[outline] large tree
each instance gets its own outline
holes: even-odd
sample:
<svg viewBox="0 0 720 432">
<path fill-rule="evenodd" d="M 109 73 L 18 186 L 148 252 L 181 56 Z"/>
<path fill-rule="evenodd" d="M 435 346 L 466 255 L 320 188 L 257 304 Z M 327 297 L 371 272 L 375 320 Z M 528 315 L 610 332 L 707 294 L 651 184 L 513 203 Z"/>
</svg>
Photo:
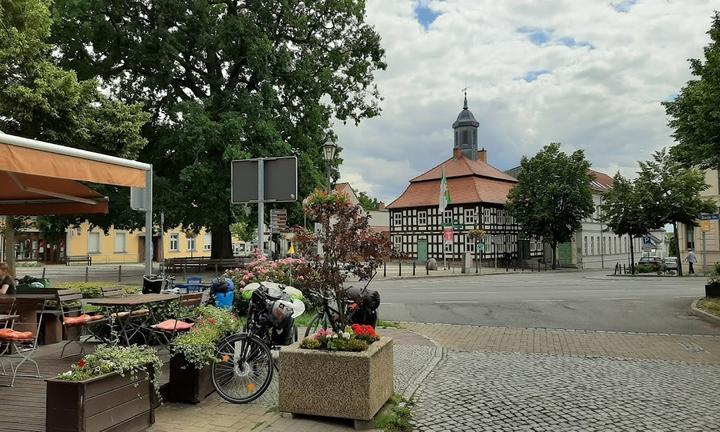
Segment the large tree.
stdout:
<svg viewBox="0 0 720 432">
<path fill-rule="evenodd" d="M 604 193 L 601 208 L 602 221 L 617 235 L 628 235 L 630 239 L 630 264 L 631 274 L 635 274 L 634 245 L 633 239 L 647 234 L 651 230 L 662 226 L 658 218 L 646 205 L 649 192 L 643 189 L 643 187 L 617 173 L 614 177 L 613 187 Z"/>
<path fill-rule="evenodd" d="M 139 130 L 149 117 L 140 104 L 126 104 L 102 93 L 95 79 L 79 80 L 74 72 L 57 66 L 52 58 L 53 48 L 47 41 L 51 25 L 49 0 L 0 0 L 0 130 L 6 133 L 109 154 L 133 158 L 137 155 L 146 143 Z M 14 273 L 14 258 L 13 231 L 26 225 L 28 221 L 22 218 L 8 218 L 3 225 L 6 236 L 6 256 Z"/>
<path fill-rule="evenodd" d="M 582 149 L 568 155 L 560 150 L 560 143 L 551 143 L 531 158 L 523 157 L 517 185 L 509 192 L 507 205 L 523 232 L 530 236 L 537 236 L 550 243 L 552 250 L 552 267 L 556 268 L 556 250 L 559 243 L 570 241 L 574 232 L 580 228 L 582 219 L 592 214 L 594 209 L 590 184 L 592 177 L 589 173 L 590 163 L 586 160 Z"/>
<path fill-rule="evenodd" d="M 709 186 L 704 181 L 704 173 L 694 168 L 687 168 L 675 158 L 670 156 L 664 149 L 653 154 L 653 159 L 640 163 L 639 177 L 636 181 L 638 187 L 642 192 L 643 205 L 655 220 L 654 227 L 660 227 L 671 223 L 676 234 L 678 223 L 694 226 L 700 213 L 717 211 L 717 204 L 710 199 L 702 198 L 699 194 Z M 682 275 L 682 260 L 678 259 L 678 274 Z M 675 247 L 679 252 L 678 236 L 674 236 Z"/>
<path fill-rule="evenodd" d="M 720 12 L 716 12 L 713 18 L 711 27 L 708 33 L 712 42 L 704 49 L 705 62 L 699 59 L 690 59 L 690 68 L 693 76 L 680 91 L 675 100 L 663 103 L 670 118 L 669 125 L 673 130 L 673 136 L 678 143 L 670 152 L 687 166 L 696 166 L 702 168 L 720 169 Z"/>
<path fill-rule="evenodd" d="M 211 228 L 213 258 L 231 255 L 229 224 L 244 217 L 234 213 L 229 199 L 231 159 L 298 154 L 299 163 L 299 192 L 302 197 L 324 183 L 321 145 L 326 141 L 331 118 L 356 122 L 379 114 L 379 95 L 373 81 L 374 71 L 385 68 L 379 35 L 365 21 L 365 1 L 237 0 L 148 0 L 133 2 L 122 0 L 56 0 L 55 5 L 57 20 L 53 33 L 63 64 L 73 67 L 84 77 L 99 76 L 113 94 L 128 101 L 143 102 L 153 115 L 143 135 L 151 141 L 142 157 L 153 162 L 156 172 L 157 208 L 166 214 L 167 225 L 182 224 L 189 229 Z M 291 207 L 290 220 L 303 220 L 299 203 Z"/>
</svg>

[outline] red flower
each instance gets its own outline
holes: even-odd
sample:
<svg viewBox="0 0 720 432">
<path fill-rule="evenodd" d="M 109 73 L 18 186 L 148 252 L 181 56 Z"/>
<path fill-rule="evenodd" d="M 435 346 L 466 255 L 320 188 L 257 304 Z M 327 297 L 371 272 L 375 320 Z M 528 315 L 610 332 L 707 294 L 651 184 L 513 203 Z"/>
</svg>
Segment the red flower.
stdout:
<svg viewBox="0 0 720 432">
<path fill-rule="evenodd" d="M 86 360 L 84 359 L 80 359 L 77 364 L 79 368 L 84 368 L 84 367 L 86 364 Z"/>
<path fill-rule="evenodd" d="M 217 321 L 213 318 L 209 318 L 208 321 L 211 324 L 215 324 L 216 322 Z"/>
</svg>

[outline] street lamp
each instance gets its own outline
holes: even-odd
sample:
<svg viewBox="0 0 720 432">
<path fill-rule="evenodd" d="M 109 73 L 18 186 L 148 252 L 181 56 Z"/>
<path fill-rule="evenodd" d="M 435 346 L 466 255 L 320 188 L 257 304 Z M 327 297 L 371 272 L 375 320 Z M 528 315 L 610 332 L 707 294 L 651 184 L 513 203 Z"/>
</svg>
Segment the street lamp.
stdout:
<svg viewBox="0 0 720 432">
<path fill-rule="evenodd" d="M 329 136 L 323 147 L 323 155 L 326 162 L 327 188 L 328 195 L 331 191 L 330 172 L 330 166 L 335 157 L 337 146 Z"/>
</svg>

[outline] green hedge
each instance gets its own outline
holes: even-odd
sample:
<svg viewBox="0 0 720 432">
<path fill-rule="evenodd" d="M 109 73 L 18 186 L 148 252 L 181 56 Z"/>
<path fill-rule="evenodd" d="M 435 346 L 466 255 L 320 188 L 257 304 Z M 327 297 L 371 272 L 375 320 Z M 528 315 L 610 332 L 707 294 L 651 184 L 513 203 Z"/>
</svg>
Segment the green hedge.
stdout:
<svg viewBox="0 0 720 432">
<path fill-rule="evenodd" d="M 103 288 L 117 287 L 117 284 L 108 282 L 67 282 L 56 285 L 57 288 L 77 290 L 81 292 L 84 298 L 98 298 L 103 296 Z M 140 286 L 123 286 L 123 291 L 127 294 L 134 294 L 140 292 Z"/>
</svg>

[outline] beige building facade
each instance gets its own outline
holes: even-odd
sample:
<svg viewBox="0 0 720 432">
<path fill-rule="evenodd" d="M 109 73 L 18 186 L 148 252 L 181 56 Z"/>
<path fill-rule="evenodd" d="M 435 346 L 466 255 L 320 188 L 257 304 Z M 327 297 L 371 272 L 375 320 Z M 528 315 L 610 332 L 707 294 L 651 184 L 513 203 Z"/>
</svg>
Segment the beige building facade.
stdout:
<svg viewBox="0 0 720 432">
<path fill-rule="evenodd" d="M 693 250 L 697 256 L 698 262 L 696 266 L 696 271 L 710 270 L 715 263 L 720 262 L 720 221 L 716 220 L 697 220 L 698 226 L 690 226 L 682 224 L 678 224 L 678 238 L 681 258 L 683 259 L 683 267 L 687 269 L 687 264 L 684 263 L 685 258 L 689 250 Z M 714 200 L 717 205 L 714 215 L 720 213 L 720 171 L 716 170 L 707 170 L 705 173 L 705 183 L 710 186 L 700 194 L 704 197 L 709 198 Z"/>
</svg>

